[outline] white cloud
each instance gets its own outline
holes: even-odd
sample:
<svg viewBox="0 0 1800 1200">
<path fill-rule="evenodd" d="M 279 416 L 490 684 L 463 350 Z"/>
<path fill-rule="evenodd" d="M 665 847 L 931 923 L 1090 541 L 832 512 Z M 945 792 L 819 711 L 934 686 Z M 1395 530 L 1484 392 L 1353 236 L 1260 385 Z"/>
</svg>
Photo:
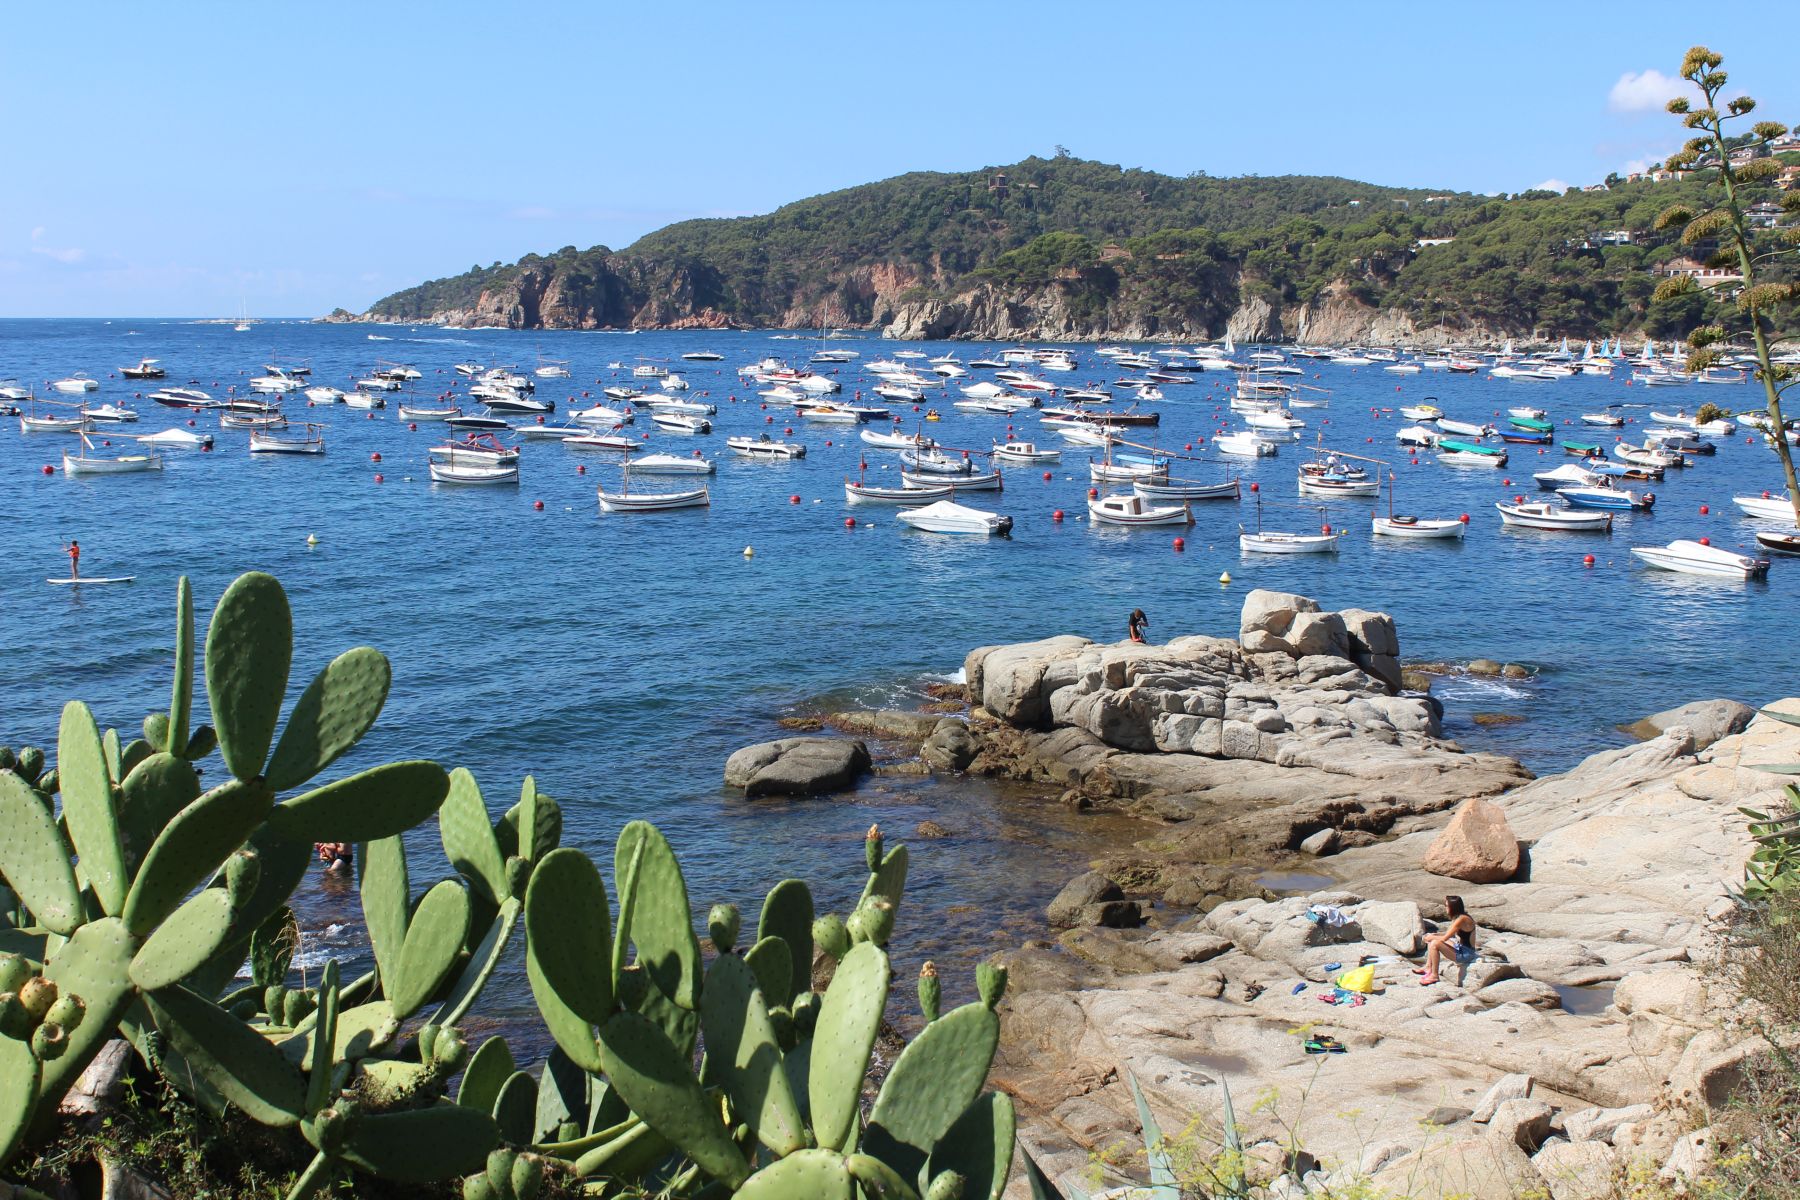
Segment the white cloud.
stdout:
<svg viewBox="0 0 1800 1200">
<path fill-rule="evenodd" d="M 1623 174 L 1636 174 L 1648 171 L 1653 160 L 1638 157 L 1627 162 L 1621 170 Z"/>
<path fill-rule="evenodd" d="M 1653 68 L 1639 72 L 1626 72 L 1613 84 L 1608 97 L 1608 106 L 1613 111 L 1623 113 L 1638 113 L 1662 110 L 1673 96 L 1691 94 L 1692 88 L 1685 80 L 1668 76 Z"/>
<path fill-rule="evenodd" d="M 1570 185 L 1566 181 L 1556 178 L 1551 178 L 1536 184 L 1531 190 L 1551 191 L 1560 194 L 1567 190 Z"/>
<path fill-rule="evenodd" d="M 33 227 L 31 234 L 31 252 L 67 265 L 82 263 L 87 257 L 86 251 L 80 248 L 60 248 L 43 244 L 43 238 L 46 231 L 43 226 Z"/>
</svg>

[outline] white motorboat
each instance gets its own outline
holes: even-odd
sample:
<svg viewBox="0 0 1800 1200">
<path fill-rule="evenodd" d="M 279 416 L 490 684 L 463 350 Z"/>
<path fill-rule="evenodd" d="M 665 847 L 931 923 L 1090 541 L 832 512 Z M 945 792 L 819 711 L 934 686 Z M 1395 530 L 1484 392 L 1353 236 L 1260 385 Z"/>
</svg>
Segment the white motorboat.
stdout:
<svg viewBox="0 0 1800 1200">
<path fill-rule="evenodd" d="M 901 403 L 915 403 L 923 401 L 924 393 L 919 388 L 895 383 L 883 383 L 873 389 L 875 395 Z"/>
<path fill-rule="evenodd" d="M 1442 410 L 1434 405 L 1419 405 L 1403 406 L 1398 411 L 1401 416 L 1411 421 L 1435 421 L 1443 416 Z"/>
<path fill-rule="evenodd" d="M 187 408 L 203 408 L 212 406 L 214 402 L 209 393 L 194 387 L 179 386 L 160 389 L 147 396 L 151 401 L 168 407 Z"/>
<path fill-rule="evenodd" d="M 1465 522 L 1458 518 L 1446 519 L 1429 519 L 1406 515 L 1391 515 L 1372 518 L 1372 531 L 1373 535 L 1422 539 L 1463 539 L 1467 527 Z"/>
<path fill-rule="evenodd" d="M 934 448 L 908 449 L 901 453 L 902 464 L 916 473 L 952 476 L 966 476 L 974 473 L 976 469 L 973 461 L 966 452 L 958 456 L 946 454 L 940 449 Z"/>
<path fill-rule="evenodd" d="M 1157 481 L 1133 480 L 1133 493 L 1145 501 L 1177 501 L 1239 499 L 1241 495 L 1240 482 L 1234 478 L 1217 484 L 1167 478 Z"/>
<path fill-rule="evenodd" d="M 924 451 L 936 448 L 937 442 L 921 434 L 886 433 L 873 430 L 862 430 L 858 436 L 865 443 L 880 449 Z"/>
<path fill-rule="evenodd" d="M 355 380 L 354 387 L 356 391 L 367 392 L 396 392 L 402 390 L 403 385 L 400 380 L 388 378 L 380 374 Z"/>
<path fill-rule="evenodd" d="M 1120 436 L 1099 426 L 1083 422 L 1056 426 L 1058 434 L 1066 440 L 1077 445 L 1101 447 L 1105 447 L 1117 444 L 1122 440 Z"/>
<path fill-rule="evenodd" d="M 712 430 L 711 422 L 704 417 L 663 411 L 653 411 L 650 418 L 658 428 L 671 433 L 693 435 L 709 434 Z"/>
<path fill-rule="evenodd" d="M 1612 527 L 1612 514 L 1608 511 L 1585 511 L 1547 502 L 1525 503 L 1496 502 L 1496 507 L 1504 525 L 1546 530 L 1592 532 L 1609 532 Z"/>
<path fill-rule="evenodd" d="M 133 410 L 114 404 L 84 406 L 83 412 L 90 422 L 114 424 L 133 423 L 139 421 L 139 414 Z"/>
<path fill-rule="evenodd" d="M 1570 463 L 1551 470 L 1535 473 L 1533 477 L 1541 489 L 1552 490 L 1568 487 L 1602 487 L 1605 481 L 1603 476 L 1578 464 Z"/>
<path fill-rule="evenodd" d="M 723 355 L 708 351 L 694 351 L 685 353 L 680 356 L 683 360 L 697 362 L 709 362 L 722 361 Z"/>
<path fill-rule="evenodd" d="M 628 410 L 620 410 L 601 405 L 597 405 L 585 409 L 571 410 L 567 415 L 570 420 L 581 425 L 597 428 L 615 428 L 634 423 L 636 414 Z"/>
<path fill-rule="evenodd" d="M 1507 409 L 1509 417 L 1527 420 L 1543 421 L 1548 418 L 1546 410 L 1527 406 L 1517 406 Z"/>
<path fill-rule="evenodd" d="M 902 482 L 909 486 L 927 487 L 950 486 L 962 491 L 991 490 L 1001 490 L 1003 486 L 1002 474 L 997 470 L 984 473 L 952 474 L 917 472 L 903 467 L 901 473 Z"/>
<path fill-rule="evenodd" d="M 935 501 L 953 499 L 957 488 L 949 484 L 937 485 L 911 485 L 895 488 L 874 487 L 857 481 L 846 480 L 844 487 L 847 502 L 854 504 L 880 504 L 923 505 Z"/>
<path fill-rule="evenodd" d="M 1581 419 L 1584 425 L 1607 428 L 1622 428 L 1626 422 L 1624 418 L 1612 413 L 1602 412 L 1591 412 L 1582 414 Z"/>
<path fill-rule="evenodd" d="M 566 449 L 587 452 L 614 452 L 630 454 L 636 451 L 642 444 L 634 438 L 616 434 L 600 434 L 588 433 L 583 435 L 564 438 L 561 443 Z"/>
<path fill-rule="evenodd" d="M 1185 502 L 1172 505 L 1156 505 L 1147 503 L 1135 493 L 1090 498 L 1087 503 L 1090 520 L 1096 523 L 1136 527 L 1179 525 L 1186 526 L 1195 523 L 1191 510 Z"/>
<path fill-rule="evenodd" d="M 1396 434 L 1396 441 L 1403 446 L 1422 448 L 1434 448 L 1439 440 L 1439 433 L 1420 425 L 1415 425 L 1402 428 Z"/>
<path fill-rule="evenodd" d="M 1248 412 L 1244 416 L 1245 424 L 1254 430 L 1287 433 L 1297 431 L 1305 427 L 1305 423 L 1280 410 Z"/>
<path fill-rule="evenodd" d="M 1644 446 L 1621 442 L 1616 442 L 1611 449 L 1613 457 L 1623 462 L 1638 466 L 1666 469 L 1685 465 L 1683 456 L 1649 449 Z"/>
<path fill-rule="evenodd" d="M 1733 496 L 1733 502 L 1748 516 L 1758 519 L 1792 522 L 1794 518 L 1794 508 L 1789 498 L 1784 494 L 1766 492 L 1759 496 L 1739 495 Z"/>
<path fill-rule="evenodd" d="M 260 430 L 251 432 L 249 439 L 249 452 L 254 453 L 272 453 L 318 455 L 325 453 L 324 426 L 310 423 L 300 426 L 298 434 L 289 434 Z"/>
<path fill-rule="evenodd" d="M 900 510 L 896 515 L 897 519 L 911 527 L 926 532 L 988 536 L 1009 536 L 1013 525 L 1011 517 L 969 507 L 945 499 L 917 508 Z"/>
<path fill-rule="evenodd" d="M 414 422 L 423 421 L 427 422 L 444 421 L 463 415 L 463 410 L 456 406 L 413 406 L 402 402 L 396 409 L 401 419 Z"/>
<path fill-rule="evenodd" d="M 1153 482 L 1168 478 L 1169 460 L 1135 456 L 1121 456 L 1109 455 L 1106 459 L 1089 461 L 1090 482 L 1099 483 L 1129 483 L 1141 480 Z"/>
<path fill-rule="evenodd" d="M 573 437 L 586 436 L 592 432 L 588 427 L 574 425 L 554 425 L 530 423 L 526 422 L 503 427 L 520 439 L 539 441 L 558 441 Z"/>
<path fill-rule="evenodd" d="M 645 405 L 654 411 L 712 417 L 718 411 L 715 404 L 666 396 L 657 396 L 647 400 Z"/>
<path fill-rule="evenodd" d="M 728 438 L 726 442 L 727 447 L 741 456 L 768 459 L 795 459 L 805 457 L 806 449 L 803 444 L 774 440 L 767 432 L 754 437 L 744 436 Z"/>
<path fill-rule="evenodd" d="M 538 399 L 509 388 L 496 385 L 480 384 L 470 389 L 470 397 L 481 402 L 492 412 L 505 413 L 546 414 L 555 410 L 555 401 Z"/>
<path fill-rule="evenodd" d="M 507 447 L 491 435 L 471 435 L 461 442 L 448 442 L 430 449 L 429 456 L 432 461 L 455 464 L 482 463 L 493 465 L 517 462 L 520 456 L 519 446 Z"/>
<path fill-rule="evenodd" d="M 1769 560 L 1741 554 L 1711 546 L 1702 542 L 1680 539 L 1661 547 L 1631 547 L 1631 553 L 1654 567 L 1680 573 L 1748 580 L 1765 577 L 1770 565 Z"/>
<path fill-rule="evenodd" d="M 560 378 L 569 378 L 571 374 L 566 361 L 552 360 L 540 360 L 540 365 L 534 370 L 534 375 L 539 378 L 549 379 Z"/>
<path fill-rule="evenodd" d="M 98 382 L 85 374 L 79 372 L 68 377 L 53 381 L 50 385 L 54 391 L 64 394 L 83 394 L 97 390 L 99 386 Z"/>
<path fill-rule="evenodd" d="M 1061 462 L 1061 450 L 1046 448 L 1037 448 L 1033 442 L 1011 442 L 1009 443 L 994 443 L 992 457 L 998 461 L 1020 464 L 1053 463 Z"/>
<path fill-rule="evenodd" d="M 518 484 L 520 477 L 520 468 L 516 459 L 497 462 L 493 460 L 470 456 L 458 451 L 453 451 L 442 461 L 435 458 L 428 464 L 429 476 L 434 482 L 457 485 L 499 485 Z"/>
<path fill-rule="evenodd" d="M 299 390 L 303 387 L 303 381 L 284 372 L 250 378 L 249 386 L 253 392 L 265 394 L 284 394 Z"/>
<path fill-rule="evenodd" d="M 1508 462 L 1507 454 L 1494 448 L 1479 448 L 1457 443 L 1446 446 L 1441 442 L 1435 457 L 1437 462 L 1443 465 L 1456 467 L 1503 468 Z"/>
<path fill-rule="evenodd" d="M 220 427 L 227 429 L 260 430 L 277 429 L 287 427 L 287 419 L 281 412 L 247 412 L 221 411 L 219 421 Z"/>
<path fill-rule="evenodd" d="M 362 390 L 345 393 L 343 402 L 348 408 L 360 410 L 373 410 L 386 409 L 386 397 Z"/>
<path fill-rule="evenodd" d="M 204 450 L 215 444 L 212 435 L 195 433 L 187 430 L 172 428 L 153 434 L 137 436 L 133 439 L 141 444 L 164 449 Z"/>
<path fill-rule="evenodd" d="M 817 404 L 805 408 L 801 415 L 807 420 L 821 423 L 856 424 L 861 420 L 860 416 L 849 408 L 826 404 Z"/>
<path fill-rule="evenodd" d="M 1480 424 L 1439 417 L 1437 424 L 1441 432 L 1459 436 L 1475 438 L 1491 436 L 1494 431 L 1491 425 Z"/>
<path fill-rule="evenodd" d="M 303 393 L 311 405 L 332 405 L 343 403 L 346 398 L 346 393 L 339 389 L 326 385 L 321 385 L 306 388 Z"/>
<path fill-rule="evenodd" d="M 695 456 L 688 457 L 666 454 L 650 454 L 632 460 L 631 471 L 635 474 L 686 475 L 714 474 L 715 466 L 713 461 L 699 456 L 697 450 Z"/>
<path fill-rule="evenodd" d="M 638 389 L 626 386 L 609 386 L 602 389 L 602 395 L 610 399 L 620 402 L 628 402 L 643 397 L 644 393 Z"/>
<path fill-rule="evenodd" d="M 453 429 L 468 432 L 489 432 L 494 433 L 511 430 L 513 427 L 500 417 L 486 415 L 463 415 L 447 418 L 442 422 Z M 586 429 L 578 428 L 573 431 L 578 434 L 588 432 Z"/>
<path fill-rule="evenodd" d="M 1243 457 L 1252 457 L 1275 456 L 1278 452 L 1278 446 L 1247 431 L 1237 431 L 1217 436 L 1212 439 L 1212 445 L 1221 454 Z"/>
<path fill-rule="evenodd" d="M 629 470 L 619 492 L 608 492 L 603 485 L 596 489 L 601 510 L 608 512 L 649 512 L 701 507 L 710 507 L 709 487 L 671 492 L 634 493 L 629 491 Z"/>
<path fill-rule="evenodd" d="M 160 379 L 166 377 L 166 370 L 159 365 L 159 360 L 152 358 L 142 358 L 135 367 L 122 367 L 118 369 L 122 377 L 135 380 L 152 379 Z"/>
</svg>

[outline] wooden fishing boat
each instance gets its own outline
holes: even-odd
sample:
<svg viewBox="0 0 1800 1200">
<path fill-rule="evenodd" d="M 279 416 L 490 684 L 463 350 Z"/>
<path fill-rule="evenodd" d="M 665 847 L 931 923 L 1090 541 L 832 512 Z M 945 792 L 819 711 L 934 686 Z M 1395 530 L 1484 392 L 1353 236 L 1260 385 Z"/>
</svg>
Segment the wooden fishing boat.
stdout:
<svg viewBox="0 0 1800 1200">
<path fill-rule="evenodd" d="M 1186 526 L 1195 522 L 1187 503 L 1160 506 L 1146 503 L 1134 493 L 1127 495 L 1118 495 L 1090 498 L 1087 503 L 1090 520 L 1096 523 L 1134 527 L 1179 525 Z"/>
<path fill-rule="evenodd" d="M 254 453 L 269 453 L 317 455 L 325 453 L 324 425 L 308 423 L 300 427 L 301 432 L 295 435 L 265 430 L 252 431 L 249 440 L 249 452 Z"/>
</svg>

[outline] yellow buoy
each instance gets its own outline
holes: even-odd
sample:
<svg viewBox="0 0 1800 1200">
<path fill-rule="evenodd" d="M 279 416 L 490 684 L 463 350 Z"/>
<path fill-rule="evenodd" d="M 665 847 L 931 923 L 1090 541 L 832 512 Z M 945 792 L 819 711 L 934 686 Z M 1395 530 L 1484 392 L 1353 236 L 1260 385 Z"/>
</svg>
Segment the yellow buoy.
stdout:
<svg viewBox="0 0 1800 1200">
<path fill-rule="evenodd" d="M 743 551 L 743 556 L 746 558 L 754 557 L 754 550 L 751 546 L 746 546 Z"/>
<path fill-rule="evenodd" d="M 1219 579 L 1219 581 L 1222 586 L 1228 586 L 1231 582 L 1231 577 L 1228 571 L 1222 573 Z"/>
<path fill-rule="evenodd" d="M 318 544 L 319 540 L 315 534 L 309 534 L 306 540 L 306 545 L 313 546 Z"/>
</svg>

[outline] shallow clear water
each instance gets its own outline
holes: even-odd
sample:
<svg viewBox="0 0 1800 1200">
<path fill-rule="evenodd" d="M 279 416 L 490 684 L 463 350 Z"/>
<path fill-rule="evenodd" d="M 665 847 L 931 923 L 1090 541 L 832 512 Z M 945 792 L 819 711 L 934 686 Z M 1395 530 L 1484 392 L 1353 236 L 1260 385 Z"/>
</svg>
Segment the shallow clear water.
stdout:
<svg viewBox="0 0 1800 1200">
<path fill-rule="evenodd" d="M 1584 377 L 1543 385 L 1321 366 L 1332 406 L 1297 413 L 1339 449 L 1384 455 L 1395 466 L 1401 511 L 1473 518 L 1464 545 L 1370 540 L 1367 501 L 1332 501 L 1327 518 L 1352 530 L 1338 556 L 1242 557 L 1234 538 L 1256 505 L 1198 503 L 1191 531 L 1091 529 L 1084 520 L 1085 454 L 1070 451 L 1055 471 L 1011 469 L 1005 494 L 973 501 L 1016 517 L 1011 541 L 962 540 L 904 531 L 884 509 L 845 506 L 841 484 L 866 458 L 871 478 L 898 485 L 894 456 L 861 446 L 852 428 L 812 426 L 758 402 L 734 371 L 770 353 L 801 364 L 817 346 L 751 333 L 590 334 L 378 328 L 266 322 L 245 333 L 185 321 L 0 321 L 0 374 L 38 385 L 81 369 L 102 380 L 100 401 L 152 390 L 112 375 L 146 354 L 219 395 L 271 360 L 312 363 L 315 381 L 343 386 L 384 358 L 423 370 L 420 399 L 450 387 L 458 360 L 536 366 L 538 355 L 570 360 L 575 379 L 541 382 L 539 394 L 559 400 L 630 378 L 606 363 L 661 358 L 721 408 L 711 437 L 650 436 L 655 449 L 717 457 L 712 509 L 621 517 L 598 512 L 603 457 L 528 442 L 520 488 L 455 490 L 425 483 L 426 450 L 443 431 L 335 407 L 307 413 L 329 426 L 324 458 L 250 458 L 242 432 L 220 431 L 213 454 L 168 453 L 162 474 L 85 480 L 42 474 L 66 442 L 1 423 L 0 741 L 51 743 L 61 701 L 79 696 L 124 729 L 166 703 L 175 576 L 192 575 L 203 615 L 235 574 L 256 567 L 279 575 L 295 602 L 298 648 L 294 687 L 344 647 L 373 643 L 393 658 L 396 687 L 377 731 L 350 766 L 421 755 L 472 768 L 496 809 L 510 803 L 525 772 L 566 803 L 569 841 L 607 854 L 618 825 L 645 816 L 666 829 L 691 873 L 696 907 L 727 897 L 747 906 L 789 873 L 814 880 L 825 905 L 844 905 L 860 885 L 861 833 L 874 820 L 902 838 L 926 815 L 952 830 L 948 840 L 917 841 L 906 938 L 924 954 L 968 953 L 1004 924 L 1015 939 L 1109 826 L 983 782 L 877 779 L 847 801 L 751 804 L 720 789 L 721 763 L 736 746 L 778 735 L 773 719 L 815 696 L 888 704 L 957 669 L 970 647 L 1068 632 L 1115 640 L 1134 605 L 1151 613 L 1153 637 L 1233 631 L 1244 592 L 1261 585 L 1394 613 L 1407 659 L 1490 657 L 1541 669 L 1529 682 L 1454 680 L 1442 684 L 1451 735 L 1552 770 L 1623 739 L 1614 725 L 1689 699 L 1729 694 L 1754 703 L 1793 691 L 1796 564 L 1777 562 L 1768 584 L 1717 583 L 1643 569 L 1626 546 L 1708 535 L 1720 546 L 1751 542 L 1729 496 L 1777 483 L 1772 456 L 1741 438 L 1661 486 L 1654 516 L 1621 515 L 1611 538 L 1501 530 L 1492 502 L 1531 488 L 1529 473 L 1567 460 L 1516 446 L 1508 471 L 1454 471 L 1395 451 L 1393 406 L 1434 396 L 1450 416 L 1489 419 L 1512 404 L 1539 405 L 1560 423 L 1608 402 L 1662 407 L 1754 404 L 1750 388 L 1641 389 Z M 1166 388 L 1159 445 L 1175 448 L 1216 431 L 1231 380 L 1221 374 Z M 723 449 L 726 435 L 791 427 L 810 453 L 792 464 L 739 461 Z M 1009 422 L 951 410 L 952 393 L 932 401 L 945 419 L 925 428 L 949 446 L 987 448 Z M 70 536 L 82 541 L 84 573 L 137 575 L 130 588 L 49 589 Z M 1295 450 L 1229 465 L 1271 497 L 1292 502 Z M 354 939 L 355 897 L 322 889 L 309 927 L 341 921 Z M 142 402 L 138 434 L 184 424 L 188 415 Z M 1071 384 L 1121 375 L 1082 346 Z M 873 340 L 837 342 L 871 360 L 910 346 Z M 1309 527 L 1316 514 L 1270 508 L 1269 526 Z M 1527 715 L 1521 724 L 1478 727 L 1470 719 L 1483 710 Z M 1020 436 L 1055 445 L 1029 416 L 1016 422 Z M 837 369 L 849 393 L 871 381 L 851 365 Z M 719 364 L 675 361 L 696 348 L 724 354 Z M 993 348 L 955 344 L 965 362 Z"/>
</svg>

